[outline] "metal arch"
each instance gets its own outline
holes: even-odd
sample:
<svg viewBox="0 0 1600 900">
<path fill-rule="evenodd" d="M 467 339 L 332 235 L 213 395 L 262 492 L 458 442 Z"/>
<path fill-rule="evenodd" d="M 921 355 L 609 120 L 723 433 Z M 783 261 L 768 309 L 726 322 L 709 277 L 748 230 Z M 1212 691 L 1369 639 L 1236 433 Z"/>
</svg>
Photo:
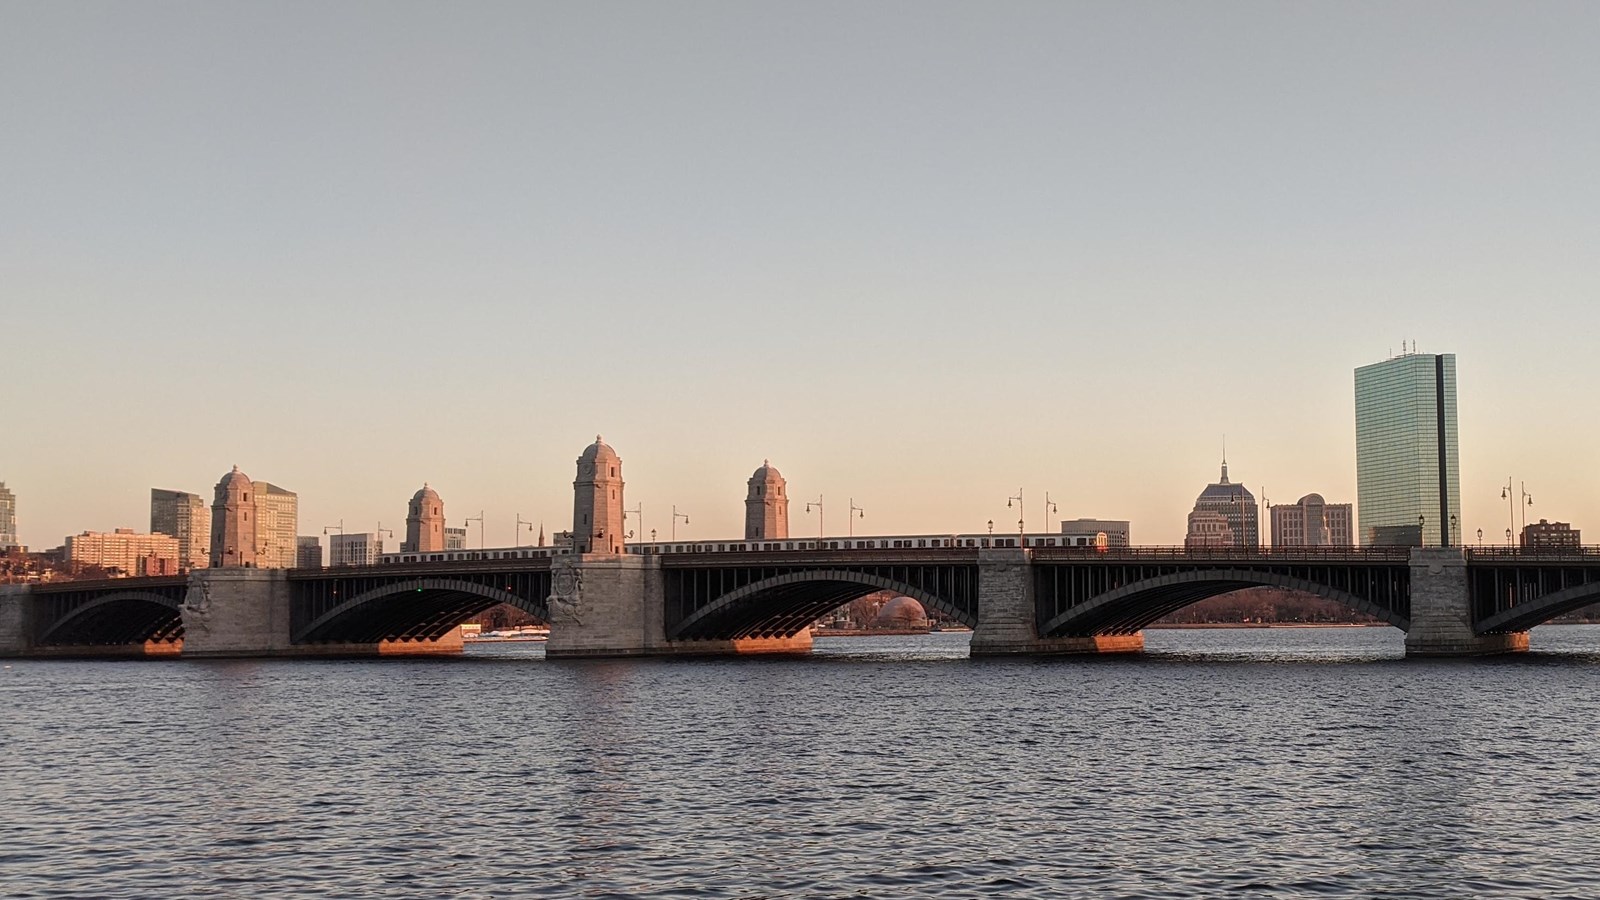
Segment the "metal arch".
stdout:
<svg viewBox="0 0 1600 900">
<path fill-rule="evenodd" d="M 1102 633 L 1133 632 L 1170 613 L 1201 600 L 1249 587 L 1266 586 L 1298 591 L 1329 599 L 1381 620 L 1404 631 L 1409 629 L 1410 622 L 1408 618 L 1348 592 L 1292 576 L 1241 569 L 1219 569 L 1178 572 L 1147 579 L 1112 590 L 1057 615 L 1040 628 L 1041 635 L 1055 635 L 1066 630 L 1073 622 L 1106 617 L 1123 607 L 1123 615 L 1113 617 L 1120 627 Z"/>
<path fill-rule="evenodd" d="M 863 594 L 854 593 L 856 587 L 866 587 L 878 590 L 893 590 L 947 614 L 970 627 L 976 625 L 976 617 L 939 597 L 919 588 L 881 576 L 841 569 L 819 569 L 790 572 L 751 583 L 721 596 L 697 610 L 670 630 L 669 639 L 684 639 L 697 625 L 734 607 L 741 602 L 757 595 L 793 586 L 804 586 L 820 590 L 827 585 L 849 584 L 852 588 L 842 593 L 829 592 L 823 598 L 808 590 L 795 591 L 796 599 L 805 598 L 802 602 L 784 608 L 766 619 L 778 620 L 788 627 L 815 609 L 815 613 L 794 627 L 793 632 L 824 613 Z M 776 629 L 754 632 L 765 620 L 737 628 L 738 635 L 775 633 Z"/>
<path fill-rule="evenodd" d="M 301 629 L 293 636 L 292 643 L 301 643 L 330 623 L 377 599 L 425 591 L 434 596 L 435 592 L 465 594 L 486 598 L 498 603 L 506 603 L 528 611 L 529 601 L 511 592 L 457 579 L 424 577 L 400 581 L 370 589 L 355 596 L 323 614 Z"/>
<path fill-rule="evenodd" d="M 37 644 L 51 644 L 56 634 L 70 624 L 76 623 L 113 605 L 131 601 L 163 608 L 174 614 L 180 625 L 183 601 L 152 591 L 120 591 L 95 598 L 78 606 L 37 634 L 36 639 Z M 149 634 L 141 640 L 155 639 L 164 635 L 177 636 L 172 633 L 170 618 L 164 617 L 153 622 Z"/>
<path fill-rule="evenodd" d="M 1499 612 L 1475 624 L 1474 629 L 1478 634 L 1525 632 L 1555 617 L 1593 603 L 1600 602 L 1600 582 L 1593 582 L 1554 592 Z"/>
</svg>

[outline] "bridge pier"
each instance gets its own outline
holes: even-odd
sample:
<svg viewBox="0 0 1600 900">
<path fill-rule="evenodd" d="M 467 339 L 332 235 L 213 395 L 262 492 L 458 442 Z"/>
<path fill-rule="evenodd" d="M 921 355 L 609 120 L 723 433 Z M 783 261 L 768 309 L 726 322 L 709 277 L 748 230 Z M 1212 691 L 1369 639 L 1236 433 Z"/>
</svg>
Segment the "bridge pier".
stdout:
<svg viewBox="0 0 1600 900">
<path fill-rule="evenodd" d="M 549 601 L 551 629 L 545 655 L 550 658 L 596 658 L 642 656 L 779 654 L 809 653 L 814 643 L 808 629 L 790 637 L 674 641 L 666 638 L 664 588 L 659 556 L 599 554 L 578 554 L 558 558 L 552 568 L 552 591 Z"/>
<path fill-rule="evenodd" d="M 27 655 L 32 648 L 32 638 L 33 632 L 31 586 L 26 584 L 0 585 L 0 657 L 18 657 Z"/>
<path fill-rule="evenodd" d="M 1027 549 L 983 549 L 979 553 L 979 596 L 978 621 L 972 637 L 970 652 L 973 657 L 1042 654 L 1089 654 L 1141 652 L 1144 646 L 1143 632 L 1127 635 L 1102 635 L 1083 637 L 1041 637 L 1038 632 L 1038 614 L 1035 600 L 1031 554 Z"/>
<path fill-rule="evenodd" d="M 1458 548 L 1415 548 L 1410 555 L 1410 627 L 1406 633 L 1405 650 L 1407 657 L 1439 657 L 1491 655 L 1526 651 L 1529 647 L 1529 635 L 1526 631 L 1500 634 L 1478 634 L 1473 627 L 1473 613 L 1467 575 L 1467 560 L 1465 552 Z"/>
</svg>

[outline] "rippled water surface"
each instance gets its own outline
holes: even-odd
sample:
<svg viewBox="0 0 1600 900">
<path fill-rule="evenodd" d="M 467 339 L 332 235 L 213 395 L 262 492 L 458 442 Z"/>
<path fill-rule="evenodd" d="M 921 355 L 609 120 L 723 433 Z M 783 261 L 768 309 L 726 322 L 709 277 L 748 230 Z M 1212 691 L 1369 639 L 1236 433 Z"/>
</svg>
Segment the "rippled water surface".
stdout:
<svg viewBox="0 0 1600 900">
<path fill-rule="evenodd" d="M 424 661 L 78 662 L 10 661 L 0 672 L 0 894 L 12 896 L 408 896 L 974 897 L 1267 895 L 1592 897 L 1600 894 L 1597 723 L 1600 719 L 1600 626 L 1545 626 L 1532 635 L 1537 652 L 1509 660 L 1403 661 L 1399 633 L 1388 629 L 1151 630 L 1142 657 L 968 660 L 965 635 L 821 639 L 812 659 L 550 662 L 536 645 L 476 646 L 462 659 Z"/>
</svg>

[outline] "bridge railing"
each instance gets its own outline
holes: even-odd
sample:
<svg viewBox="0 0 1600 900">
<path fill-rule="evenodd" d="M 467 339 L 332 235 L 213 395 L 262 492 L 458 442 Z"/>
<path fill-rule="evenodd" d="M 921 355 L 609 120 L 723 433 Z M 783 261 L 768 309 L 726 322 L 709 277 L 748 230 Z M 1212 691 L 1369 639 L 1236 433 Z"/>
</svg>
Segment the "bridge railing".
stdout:
<svg viewBox="0 0 1600 900">
<path fill-rule="evenodd" d="M 1587 546 L 1559 548 L 1500 547 L 1486 546 L 1470 546 L 1465 548 L 1470 559 L 1498 562 L 1512 562 L 1520 560 L 1535 561 L 1550 561 L 1571 560 L 1581 562 L 1591 562 L 1600 561 L 1600 546 Z"/>
<path fill-rule="evenodd" d="M 1036 560 L 1102 560 L 1168 562 L 1216 562 L 1239 561 L 1289 563 L 1297 562 L 1318 563 L 1382 563 L 1405 562 L 1409 560 L 1410 547 L 1219 547 L 1134 546 L 1101 548 L 1083 547 L 1030 548 Z"/>
</svg>

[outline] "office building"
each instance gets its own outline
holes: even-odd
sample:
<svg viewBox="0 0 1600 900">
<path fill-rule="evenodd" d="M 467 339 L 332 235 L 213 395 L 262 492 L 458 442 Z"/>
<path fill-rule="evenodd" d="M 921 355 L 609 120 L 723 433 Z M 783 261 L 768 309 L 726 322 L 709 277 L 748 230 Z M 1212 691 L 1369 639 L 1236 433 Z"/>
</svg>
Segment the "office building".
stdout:
<svg viewBox="0 0 1600 900">
<path fill-rule="evenodd" d="M 1065 537 L 1065 545 L 1072 546 L 1126 547 L 1131 546 L 1130 529 L 1130 522 L 1126 520 L 1102 520 L 1090 518 L 1080 518 L 1061 521 L 1061 532 Z"/>
<path fill-rule="evenodd" d="M 179 550 L 178 565 L 185 570 L 209 566 L 210 557 L 211 513 L 201 496 L 186 492 L 152 488 L 150 506 L 150 532 L 174 536 L 178 541 Z"/>
<path fill-rule="evenodd" d="M 1355 370 L 1355 400 L 1358 534 L 1362 545 L 1460 545 L 1460 479 L 1456 392 L 1456 362 L 1453 354 L 1418 354 L 1413 352 Z"/>
<path fill-rule="evenodd" d="M 467 550 L 467 529 L 463 527 L 446 527 L 443 529 L 444 535 L 444 550 L 448 551 L 455 550 Z"/>
<path fill-rule="evenodd" d="M 1185 545 L 1190 546 L 1191 536 L 1200 542 L 1194 546 L 1215 546 L 1225 533 L 1229 546 L 1244 548 L 1255 548 L 1259 546 L 1259 523 L 1257 502 L 1251 493 L 1241 484 L 1231 483 L 1227 464 L 1224 457 L 1221 466 L 1220 481 L 1207 486 L 1195 501 L 1193 513 L 1215 513 L 1227 524 L 1226 533 L 1216 527 L 1215 519 L 1190 515 Z M 1200 531 L 1195 530 L 1196 525 L 1202 526 Z"/>
<path fill-rule="evenodd" d="M 257 566 L 261 568 L 292 568 L 296 560 L 298 531 L 298 499 L 295 493 L 266 482 L 255 482 L 254 500 L 257 525 Z"/>
<path fill-rule="evenodd" d="M 296 543 L 296 569 L 320 569 L 323 565 L 323 553 L 320 538 L 316 536 L 297 536 Z"/>
<path fill-rule="evenodd" d="M 1313 493 L 1303 497 L 1294 504 L 1281 504 L 1270 507 L 1271 541 L 1273 547 L 1353 547 L 1353 509 L 1351 504 L 1328 504 L 1321 495 Z"/>
<path fill-rule="evenodd" d="M 0 551 L 20 546 L 17 534 L 16 507 L 16 498 L 13 492 L 9 490 L 4 482 L 0 482 Z"/>
<path fill-rule="evenodd" d="M 343 534 L 334 533 L 329 535 L 329 566 L 368 566 L 377 565 L 383 552 L 382 535 L 377 533 L 365 533 Z"/>
</svg>

